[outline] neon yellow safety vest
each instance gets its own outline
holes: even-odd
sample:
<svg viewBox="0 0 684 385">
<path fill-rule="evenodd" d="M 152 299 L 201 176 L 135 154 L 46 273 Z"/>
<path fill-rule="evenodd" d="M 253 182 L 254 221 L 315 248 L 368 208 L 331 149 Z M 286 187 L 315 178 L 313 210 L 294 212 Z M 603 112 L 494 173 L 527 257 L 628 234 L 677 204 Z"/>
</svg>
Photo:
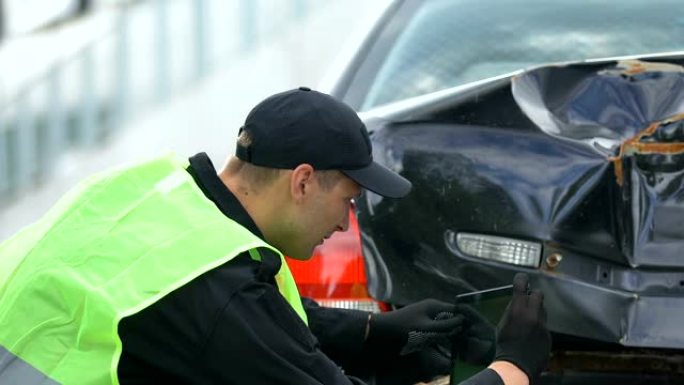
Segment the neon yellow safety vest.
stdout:
<svg viewBox="0 0 684 385">
<path fill-rule="evenodd" d="M 185 165 L 170 155 L 140 165 L 103 174 L 89 179 L 68 194 L 40 220 L 0 245 L 0 384 L 54 384 L 118 384 L 117 367 L 122 347 L 117 331 L 119 320 L 142 310 L 202 274 L 227 262 L 242 252 L 249 251 L 252 258 L 259 259 L 258 248 L 271 249 L 283 258 L 280 253 L 243 227 L 225 216 L 202 192 L 185 169 Z M 287 264 L 283 261 L 276 280 L 281 293 L 306 324 L 307 318 Z"/>
</svg>

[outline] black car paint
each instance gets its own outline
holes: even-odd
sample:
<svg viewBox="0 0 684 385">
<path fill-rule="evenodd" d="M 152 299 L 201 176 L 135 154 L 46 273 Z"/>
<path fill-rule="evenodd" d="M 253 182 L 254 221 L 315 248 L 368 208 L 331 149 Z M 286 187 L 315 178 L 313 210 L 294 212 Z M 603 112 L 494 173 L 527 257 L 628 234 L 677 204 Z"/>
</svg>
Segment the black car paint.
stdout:
<svg viewBox="0 0 684 385">
<path fill-rule="evenodd" d="M 509 283 L 516 271 L 527 271 L 546 296 L 550 329 L 556 333 L 631 347 L 684 349 L 684 255 L 684 228 L 681 215 L 684 207 L 684 126 L 681 120 L 657 124 L 683 111 L 681 84 L 684 72 L 646 70 L 634 75 L 618 74 L 617 83 L 606 83 L 605 73 L 619 71 L 615 61 L 549 66 L 469 90 L 466 97 L 456 94 L 388 116 L 374 116 L 366 121 L 372 133 L 375 159 L 413 181 L 414 189 L 405 199 L 391 200 L 369 193 L 357 205 L 371 294 L 377 299 L 400 306 L 429 296 L 450 300 L 455 294 Z M 497 235 L 542 242 L 544 260 L 555 253 L 563 258 L 554 268 L 544 262 L 536 270 L 486 261 L 465 255 L 445 241 L 447 233 L 460 231 Z M 529 96 L 514 95 L 514 89 L 534 78 L 544 109 L 572 130 L 556 136 L 549 127 L 540 127 L 519 107 Z M 639 141 L 659 141 L 670 150 L 619 155 L 621 146 L 653 123 L 659 128 Z M 684 63 L 682 56 L 641 59 L 650 62 Z M 600 147 L 592 139 L 603 136 L 613 140 L 612 146 Z M 622 164 L 622 185 L 615 167 L 619 158 Z M 573 92 L 588 84 L 592 92 Z"/>
</svg>

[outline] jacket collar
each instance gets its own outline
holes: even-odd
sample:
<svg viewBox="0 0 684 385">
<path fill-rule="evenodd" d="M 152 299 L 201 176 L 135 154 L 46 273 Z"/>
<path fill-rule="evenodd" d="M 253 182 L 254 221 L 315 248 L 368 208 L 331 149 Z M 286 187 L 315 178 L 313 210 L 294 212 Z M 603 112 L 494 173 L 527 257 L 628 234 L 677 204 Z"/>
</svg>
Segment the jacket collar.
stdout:
<svg viewBox="0 0 684 385">
<path fill-rule="evenodd" d="M 264 239 L 262 234 L 253 220 L 235 196 L 225 185 L 218 176 L 215 167 L 206 153 L 202 152 L 189 158 L 190 165 L 187 170 L 208 199 L 212 201 L 222 213 L 242 226 L 260 238 Z M 272 282 L 275 275 L 280 269 L 281 265 L 281 259 L 269 249 L 260 249 L 260 253 L 262 258 L 259 271 L 259 275 L 263 280 Z"/>
<path fill-rule="evenodd" d="M 206 153 L 202 152 L 189 158 L 190 164 L 188 171 L 193 177 L 195 181 L 207 197 L 209 199 L 214 202 L 221 212 L 247 229 L 254 234 L 263 239 L 263 235 L 253 220 L 235 196 L 224 184 L 218 176 L 215 168 L 212 162 Z"/>
</svg>

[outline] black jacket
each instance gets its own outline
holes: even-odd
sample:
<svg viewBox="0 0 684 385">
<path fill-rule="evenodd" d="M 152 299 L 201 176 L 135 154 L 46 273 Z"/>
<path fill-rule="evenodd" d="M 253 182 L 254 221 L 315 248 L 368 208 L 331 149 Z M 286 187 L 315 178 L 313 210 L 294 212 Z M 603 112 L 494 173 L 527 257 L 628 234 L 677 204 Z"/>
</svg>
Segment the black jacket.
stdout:
<svg viewBox="0 0 684 385">
<path fill-rule="evenodd" d="M 121 320 L 118 331 L 124 345 L 118 368 L 121 385 L 162 383 L 187 384 L 327 384 L 362 384 L 361 380 L 346 374 L 329 356 L 353 370 L 369 369 L 378 359 L 378 352 L 367 352 L 363 346 L 367 312 L 324 308 L 309 300 L 303 300 L 309 321 L 309 329 L 302 321 L 278 291 L 274 278 L 281 265 L 280 257 L 269 251 L 261 249 L 262 262 L 255 261 L 245 252 L 227 263 L 202 275 L 138 313 Z M 191 158 L 188 170 L 204 193 L 223 213 L 260 237 L 261 233 L 237 199 L 223 184 L 206 154 L 200 153 Z M 487 382 L 472 382 L 472 384 L 503 384 L 498 376 L 488 369 L 479 376 Z"/>
</svg>

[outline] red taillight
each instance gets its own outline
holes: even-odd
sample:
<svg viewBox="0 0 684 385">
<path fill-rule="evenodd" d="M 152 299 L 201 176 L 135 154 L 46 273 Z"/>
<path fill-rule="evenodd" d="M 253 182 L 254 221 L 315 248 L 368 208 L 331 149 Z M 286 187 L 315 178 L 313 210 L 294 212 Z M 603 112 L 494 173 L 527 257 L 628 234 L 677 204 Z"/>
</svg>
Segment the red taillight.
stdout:
<svg viewBox="0 0 684 385">
<path fill-rule="evenodd" d="M 349 230 L 335 233 L 320 246 L 315 249 L 312 258 L 306 261 L 301 261 L 287 258 L 288 264 L 297 284 L 301 296 L 309 297 L 315 300 L 322 306 L 349 308 L 372 311 L 388 310 L 388 305 L 373 300 L 369 295 L 367 288 L 367 281 L 362 253 L 359 229 L 355 214 L 351 210 Z"/>
</svg>

